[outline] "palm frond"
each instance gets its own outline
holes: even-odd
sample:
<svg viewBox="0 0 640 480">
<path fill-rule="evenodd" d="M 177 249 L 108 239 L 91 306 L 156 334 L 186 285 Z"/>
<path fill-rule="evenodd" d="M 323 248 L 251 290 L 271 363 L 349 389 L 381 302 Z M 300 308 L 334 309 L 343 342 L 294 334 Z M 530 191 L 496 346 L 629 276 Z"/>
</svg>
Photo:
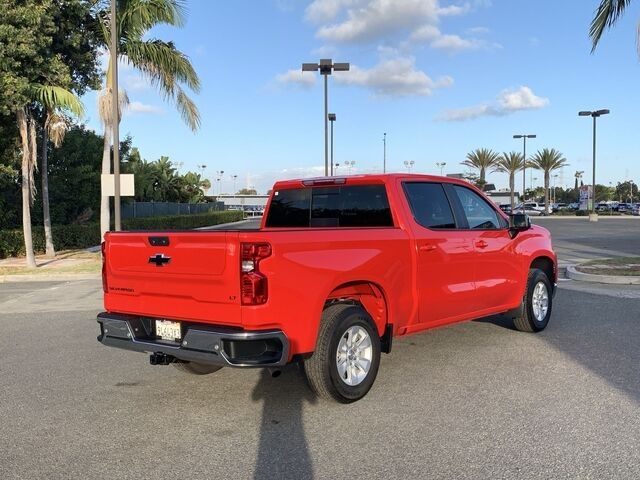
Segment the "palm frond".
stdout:
<svg viewBox="0 0 640 480">
<path fill-rule="evenodd" d="M 41 85 L 33 85 L 33 98 L 47 108 L 52 109 L 60 109 L 65 110 L 78 117 L 82 117 L 84 114 L 84 107 L 80 99 L 73 93 L 59 86 Z"/>
<path fill-rule="evenodd" d="M 176 82 L 183 83 L 196 93 L 200 91 L 200 80 L 188 57 L 177 49 L 173 43 L 155 39 L 143 41 L 135 40 L 127 41 L 123 46 L 123 51 L 127 56 L 128 61 L 134 66 L 139 69 L 166 95 L 171 98 L 175 98 L 174 86 Z"/>
<path fill-rule="evenodd" d="M 201 120 L 198 108 L 192 100 L 180 89 L 176 97 L 176 106 L 182 117 L 182 118 L 192 131 L 196 131 L 200 128 Z"/>
<path fill-rule="evenodd" d="M 592 47 L 591 52 L 594 52 L 605 30 L 615 25 L 631 2 L 631 0 L 602 0 L 596 11 L 589 30 L 589 36 L 592 42 Z"/>
<path fill-rule="evenodd" d="M 106 127 L 113 125 L 113 110 L 111 88 L 104 87 L 98 94 L 98 111 L 102 125 Z M 129 99 L 126 91 L 121 89 L 118 91 L 119 103 L 119 118 L 121 118 L 123 112 L 129 104 Z"/>
<path fill-rule="evenodd" d="M 121 33 L 121 37 L 128 38 L 140 38 L 149 30 L 161 24 L 181 27 L 185 25 L 186 9 L 184 0 L 122 0 L 119 11 L 118 26 Z"/>
<path fill-rule="evenodd" d="M 60 112 L 53 111 L 49 113 L 44 127 L 47 129 L 49 140 L 53 143 L 54 147 L 59 148 L 63 142 L 70 125 L 70 120 L 67 116 Z"/>
</svg>

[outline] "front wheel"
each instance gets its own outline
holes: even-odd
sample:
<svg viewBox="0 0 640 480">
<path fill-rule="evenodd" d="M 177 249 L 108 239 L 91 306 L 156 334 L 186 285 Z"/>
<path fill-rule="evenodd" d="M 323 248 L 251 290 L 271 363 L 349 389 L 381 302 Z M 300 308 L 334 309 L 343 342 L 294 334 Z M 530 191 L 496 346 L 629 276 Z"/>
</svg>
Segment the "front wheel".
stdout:
<svg viewBox="0 0 640 480">
<path fill-rule="evenodd" d="M 360 306 L 349 304 L 336 304 L 327 308 L 323 313 L 315 351 L 310 359 L 304 361 L 304 370 L 310 386 L 317 395 L 343 403 L 355 402 L 366 395 L 374 383 L 380 363 L 381 348 L 380 339 L 376 327 L 368 313 Z"/>
<path fill-rule="evenodd" d="M 517 330 L 525 332 L 537 332 L 545 329 L 550 319 L 552 308 L 552 288 L 550 280 L 542 270 L 538 269 L 530 269 L 528 277 L 527 290 L 523 300 L 522 311 L 520 315 L 514 318 L 514 324 Z"/>
</svg>

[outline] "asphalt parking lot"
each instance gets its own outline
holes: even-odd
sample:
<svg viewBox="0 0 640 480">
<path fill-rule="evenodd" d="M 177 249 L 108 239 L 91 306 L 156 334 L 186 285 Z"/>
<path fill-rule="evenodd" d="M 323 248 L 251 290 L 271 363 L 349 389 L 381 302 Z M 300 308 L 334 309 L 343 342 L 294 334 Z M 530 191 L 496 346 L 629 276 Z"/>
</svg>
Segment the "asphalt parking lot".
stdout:
<svg viewBox="0 0 640 480">
<path fill-rule="evenodd" d="M 169 366 L 149 366 L 146 355 L 106 348 L 96 342 L 98 328 L 94 318 L 101 306 L 100 281 L 0 284 L 0 479 L 115 478 L 380 478 L 640 478 L 640 289 L 636 287 L 602 287 L 562 281 L 549 327 L 540 334 L 516 333 L 506 319 L 498 317 L 438 329 L 396 341 L 392 355 L 384 355 L 376 384 L 365 400 L 346 406 L 319 400 L 310 393 L 295 365 L 276 379 L 261 371 L 224 369 L 206 377 L 187 376 Z M 536 219 L 552 231 L 563 262 L 607 251 L 637 255 L 640 222 L 578 224 L 574 240 L 570 220 Z"/>
</svg>

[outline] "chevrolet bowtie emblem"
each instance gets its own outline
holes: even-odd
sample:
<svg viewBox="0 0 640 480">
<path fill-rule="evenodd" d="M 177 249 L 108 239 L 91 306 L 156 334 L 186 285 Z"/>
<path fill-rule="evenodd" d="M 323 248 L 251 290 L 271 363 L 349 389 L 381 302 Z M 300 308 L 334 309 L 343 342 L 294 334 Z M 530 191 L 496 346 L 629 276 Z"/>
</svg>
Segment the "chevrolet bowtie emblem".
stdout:
<svg viewBox="0 0 640 480">
<path fill-rule="evenodd" d="M 167 264 L 171 261 L 171 257 L 166 256 L 163 254 L 155 254 L 157 255 L 150 256 L 148 262 L 149 263 L 154 263 L 157 267 L 161 267 Z"/>
</svg>

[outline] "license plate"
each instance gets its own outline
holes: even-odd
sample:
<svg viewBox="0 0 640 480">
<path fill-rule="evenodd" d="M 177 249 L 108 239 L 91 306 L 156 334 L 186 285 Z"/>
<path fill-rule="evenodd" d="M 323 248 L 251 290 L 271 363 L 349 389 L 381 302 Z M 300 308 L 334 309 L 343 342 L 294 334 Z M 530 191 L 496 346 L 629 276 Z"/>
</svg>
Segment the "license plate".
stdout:
<svg viewBox="0 0 640 480">
<path fill-rule="evenodd" d="M 165 320 L 156 320 L 155 322 L 156 336 L 164 340 L 176 341 L 181 339 L 181 326 L 180 322 Z"/>
</svg>

